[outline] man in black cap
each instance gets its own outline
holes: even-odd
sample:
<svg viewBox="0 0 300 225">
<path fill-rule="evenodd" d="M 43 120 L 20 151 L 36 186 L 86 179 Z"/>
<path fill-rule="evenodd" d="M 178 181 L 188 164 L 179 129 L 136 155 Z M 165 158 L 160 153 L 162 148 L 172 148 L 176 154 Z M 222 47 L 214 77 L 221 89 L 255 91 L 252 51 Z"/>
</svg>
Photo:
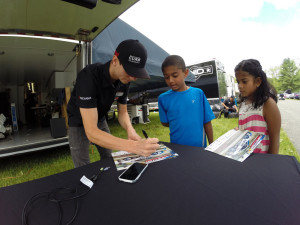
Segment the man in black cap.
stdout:
<svg viewBox="0 0 300 225">
<path fill-rule="evenodd" d="M 124 40 L 119 44 L 112 58 L 112 60 L 103 65 L 97 63 L 86 66 L 78 75 L 76 81 L 67 109 L 68 113 L 69 129 L 69 143 L 74 166 L 77 167 L 90 163 L 88 148 L 91 142 L 96 145 L 102 160 L 104 158 L 111 157 L 111 149 L 116 150 L 122 150 L 140 155 L 147 156 L 154 152 L 159 147 L 157 138 L 142 139 L 136 132 L 132 126 L 127 110 L 127 96 L 130 82 L 134 81 L 138 78 L 147 79 L 151 79 L 144 68 L 147 60 L 147 52 L 143 45 L 137 40 Z M 116 99 L 118 106 L 118 120 L 120 124 L 127 132 L 128 140 L 119 138 L 111 135 L 105 118 L 106 113 L 109 111 L 112 104 Z"/>
</svg>

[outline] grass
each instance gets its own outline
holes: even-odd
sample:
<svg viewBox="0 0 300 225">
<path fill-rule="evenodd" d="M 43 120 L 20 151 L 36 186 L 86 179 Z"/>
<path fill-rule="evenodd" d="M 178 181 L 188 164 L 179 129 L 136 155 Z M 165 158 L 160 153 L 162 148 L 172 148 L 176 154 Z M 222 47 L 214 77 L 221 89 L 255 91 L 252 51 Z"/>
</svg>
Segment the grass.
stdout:
<svg viewBox="0 0 300 225">
<path fill-rule="evenodd" d="M 59 148 L 32 153 L 27 153 L 29 154 L 3 158 L 0 159 L 0 187 L 3 187 L 28 181 L 40 178 L 65 171 L 74 168 L 70 153 L 68 148 L 64 147 L 65 148 Z M 151 137 L 157 137 L 160 141 L 169 142 L 169 128 L 163 127 L 160 123 L 158 113 L 152 112 L 149 117 L 151 122 L 147 124 L 135 124 L 134 127 L 139 135 L 142 136 L 142 129 L 146 130 L 150 138 Z M 230 129 L 236 127 L 238 122 L 237 118 L 226 119 L 224 118 L 220 118 L 212 121 L 214 132 L 214 140 Z M 283 130 L 281 130 L 280 150 L 279 154 L 295 156 L 300 163 L 300 158 L 295 148 Z M 109 121 L 109 126 L 112 134 L 119 137 L 127 138 L 126 133 L 118 124 L 117 120 Z M 95 146 L 90 146 L 90 153 L 91 163 L 100 159 L 99 155 Z"/>
</svg>

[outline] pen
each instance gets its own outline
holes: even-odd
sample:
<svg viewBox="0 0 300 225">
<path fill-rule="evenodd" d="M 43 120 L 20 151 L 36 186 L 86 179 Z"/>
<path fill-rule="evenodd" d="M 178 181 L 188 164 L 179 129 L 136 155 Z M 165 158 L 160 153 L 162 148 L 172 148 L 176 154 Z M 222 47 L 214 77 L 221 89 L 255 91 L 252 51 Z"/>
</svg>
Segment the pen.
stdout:
<svg viewBox="0 0 300 225">
<path fill-rule="evenodd" d="M 142 130 L 143 134 L 146 139 L 148 138 L 148 136 L 145 130 Z"/>
</svg>

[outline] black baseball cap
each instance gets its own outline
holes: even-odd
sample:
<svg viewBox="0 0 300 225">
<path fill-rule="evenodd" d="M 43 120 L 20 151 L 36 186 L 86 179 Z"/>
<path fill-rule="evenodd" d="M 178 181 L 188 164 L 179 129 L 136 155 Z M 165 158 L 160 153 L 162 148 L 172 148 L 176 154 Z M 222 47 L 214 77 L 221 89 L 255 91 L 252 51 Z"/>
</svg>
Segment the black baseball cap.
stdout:
<svg viewBox="0 0 300 225">
<path fill-rule="evenodd" d="M 150 79 L 150 77 L 144 68 L 146 63 L 147 57 L 147 51 L 145 48 L 138 40 L 129 39 L 121 42 L 118 46 L 115 52 L 115 54 L 118 58 L 124 69 L 128 75 L 132 76 L 137 78 Z"/>
</svg>

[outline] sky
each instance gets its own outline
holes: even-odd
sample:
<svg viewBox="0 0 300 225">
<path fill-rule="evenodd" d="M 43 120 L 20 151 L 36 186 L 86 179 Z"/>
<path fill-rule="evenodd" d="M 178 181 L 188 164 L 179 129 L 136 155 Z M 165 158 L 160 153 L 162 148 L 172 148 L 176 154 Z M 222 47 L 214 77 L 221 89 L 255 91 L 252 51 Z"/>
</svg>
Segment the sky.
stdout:
<svg viewBox="0 0 300 225">
<path fill-rule="evenodd" d="M 175 54 L 183 57 L 187 66 L 214 58 L 224 64 L 225 71 L 230 74 L 234 74 L 234 68 L 238 63 L 244 59 L 253 58 L 259 60 L 266 73 L 271 67 L 280 66 L 284 58 L 290 58 L 296 61 L 298 67 L 300 62 L 300 0 L 225 0 L 141 0 L 118 17 L 142 33 L 170 54 Z"/>
</svg>

